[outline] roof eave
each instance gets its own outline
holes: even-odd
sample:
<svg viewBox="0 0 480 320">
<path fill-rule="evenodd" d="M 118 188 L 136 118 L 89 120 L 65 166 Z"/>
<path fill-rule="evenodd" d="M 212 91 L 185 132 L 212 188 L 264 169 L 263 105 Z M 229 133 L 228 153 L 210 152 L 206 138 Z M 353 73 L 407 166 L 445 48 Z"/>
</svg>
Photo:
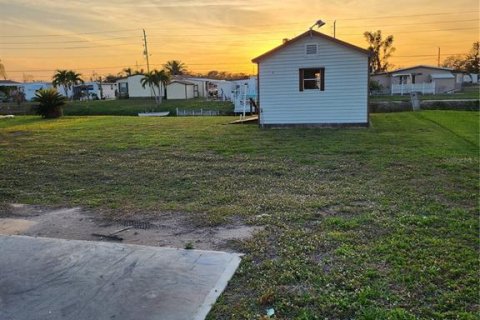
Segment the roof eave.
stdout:
<svg viewBox="0 0 480 320">
<path fill-rule="evenodd" d="M 316 31 L 312 30 L 308 30 L 294 38 L 289 40 L 278 46 L 255 58 L 251 60 L 254 63 L 258 63 L 265 58 L 289 45 L 290 45 L 307 36 L 316 36 L 338 44 L 354 50 L 358 52 L 362 53 L 370 57 L 371 53 L 367 50 L 337 39 Z"/>
</svg>

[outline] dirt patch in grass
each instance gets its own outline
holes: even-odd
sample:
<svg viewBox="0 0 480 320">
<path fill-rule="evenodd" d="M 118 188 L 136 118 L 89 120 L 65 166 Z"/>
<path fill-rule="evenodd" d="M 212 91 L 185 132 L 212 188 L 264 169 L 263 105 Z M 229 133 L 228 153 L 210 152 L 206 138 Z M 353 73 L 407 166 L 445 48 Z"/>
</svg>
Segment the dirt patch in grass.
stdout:
<svg viewBox="0 0 480 320">
<path fill-rule="evenodd" d="M 234 223 L 215 227 L 199 227 L 191 224 L 185 214 L 179 213 L 166 213 L 159 216 L 155 219 L 149 219 L 143 218 L 123 220 L 108 220 L 93 212 L 78 207 L 70 208 L 51 208 L 21 204 L 10 204 L 0 208 L 0 233 L 44 237 L 81 240 L 106 241 L 109 239 L 93 235 L 94 234 L 108 235 L 114 233 L 123 239 L 123 243 L 143 245 L 183 248 L 187 247 L 197 249 L 212 250 L 235 251 L 236 242 L 251 238 L 256 231 L 264 230 L 259 226 L 248 226 L 236 221 Z"/>
</svg>

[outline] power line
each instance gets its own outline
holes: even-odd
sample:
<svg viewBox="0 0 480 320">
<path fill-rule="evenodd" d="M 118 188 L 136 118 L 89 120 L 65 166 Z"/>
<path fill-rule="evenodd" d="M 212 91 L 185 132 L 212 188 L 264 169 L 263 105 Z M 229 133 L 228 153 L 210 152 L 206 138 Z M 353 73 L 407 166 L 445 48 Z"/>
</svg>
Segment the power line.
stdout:
<svg viewBox="0 0 480 320">
<path fill-rule="evenodd" d="M 421 14 L 405 15 L 385 16 L 380 16 L 364 18 L 356 18 L 336 19 L 341 21 L 364 20 L 382 19 L 393 18 L 402 18 L 409 17 L 430 16 L 449 15 L 470 14 L 474 13 L 477 14 L 480 12 L 476 11 L 470 11 L 465 11 L 449 12 Z"/>
<path fill-rule="evenodd" d="M 431 54 L 429 55 L 412 55 L 400 56 L 392 55 L 391 58 L 402 58 L 409 57 L 407 58 L 414 57 L 430 57 L 434 56 L 435 57 L 439 54 Z M 452 55 L 468 55 L 465 53 L 444 53 L 443 56 L 447 55 L 451 56 Z"/>
<path fill-rule="evenodd" d="M 187 67 L 190 66 L 207 66 L 226 65 L 241 66 L 248 65 L 252 65 L 251 61 L 248 63 L 186 63 Z M 130 66 L 122 65 L 120 66 L 97 67 L 89 66 L 91 67 L 86 67 L 75 68 L 73 69 L 81 71 L 84 70 L 95 70 L 112 69 L 125 68 Z M 53 72 L 62 68 L 57 68 L 55 69 L 42 69 L 20 70 L 10 70 L 8 71 L 14 73 L 33 72 Z M 162 66 L 165 64 L 149 64 L 152 66 Z M 145 64 L 140 64 L 137 66 L 142 67 L 148 66 Z"/>
<path fill-rule="evenodd" d="M 107 47 L 115 47 L 120 46 L 133 45 L 130 43 L 125 43 L 121 44 L 103 45 L 89 46 L 85 46 L 65 47 L 21 47 L 23 48 L 15 47 L 8 47 L 2 48 L 2 50 L 7 49 L 23 50 L 28 49 L 52 49 L 56 50 L 71 49 L 86 49 L 90 48 Z"/>
<path fill-rule="evenodd" d="M 89 32 L 74 33 L 66 34 L 44 34 L 24 35 L 0 35 L 0 37 L 8 38 L 12 38 L 19 37 L 17 38 L 30 37 L 48 37 L 73 36 L 80 35 L 99 34 L 112 33 L 119 32 L 134 31 L 138 31 L 142 30 L 139 28 L 135 28 L 137 29 L 121 29 L 105 31 Z"/>
<path fill-rule="evenodd" d="M 450 31 L 469 30 L 479 30 L 479 28 L 453 28 L 451 29 L 444 29 L 426 30 L 419 30 L 405 31 L 395 32 L 395 34 L 402 34 L 413 33 L 432 32 L 439 32 Z M 360 35 L 363 33 L 353 33 L 349 34 L 341 34 L 342 36 L 355 35 Z"/>
<path fill-rule="evenodd" d="M 364 18 L 336 18 L 337 21 L 357 21 L 379 19 L 401 18 L 410 17 L 433 16 L 449 15 L 470 14 L 478 14 L 478 11 L 458 11 L 456 12 L 444 12 L 430 13 L 420 14 L 406 15 L 384 16 L 380 16 Z M 53 34 L 42 34 L 20 35 L 0 35 L 0 37 L 5 38 L 48 37 L 75 36 L 80 35 L 99 34 L 112 33 L 132 31 L 141 31 L 141 28 L 135 28 L 133 29 L 119 29 L 102 31 L 86 32 L 75 33 Z M 299 21 L 294 23 L 285 23 L 267 24 L 249 25 L 249 27 L 267 26 L 290 25 L 305 25 Z M 152 30 L 158 29 L 167 30 L 178 30 L 183 28 L 167 28 L 160 27 L 156 28 L 146 28 Z M 229 25 L 232 26 L 237 26 L 235 25 Z"/>
<path fill-rule="evenodd" d="M 413 23 L 397 24 L 383 25 L 379 26 L 378 24 L 376 25 L 368 25 L 348 26 L 349 25 L 345 26 L 340 25 L 341 30 L 342 29 L 349 29 L 360 28 L 373 27 L 384 28 L 400 26 L 416 25 L 437 24 L 442 23 L 446 23 L 443 21 L 434 21 L 430 22 L 419 22 Z M 478 17 L 477 19 L 458 20 L 448 21 L 449 25 L 453 23 L 464 22 L 468 22 L 479 21 Z"/>
<path fill-rule="evenodd" d="M 87 40 L 82 40 L 62 41 L 51 41 L 31 42 L 8 42 L 0 43 L 0 44 L 5 45 L 13 45 L 11 44 L 19 45 L 17 44 L 26 45 L 36 45 L 40 43 L 43 44 L 55 44 L 72 43 L 93 42 L 107 41 L 114 40 L 123 39 L 140 38 L 140 36 L 127 36 L 123 37 L 116 37 L 103 39 Z"/>
</svg>

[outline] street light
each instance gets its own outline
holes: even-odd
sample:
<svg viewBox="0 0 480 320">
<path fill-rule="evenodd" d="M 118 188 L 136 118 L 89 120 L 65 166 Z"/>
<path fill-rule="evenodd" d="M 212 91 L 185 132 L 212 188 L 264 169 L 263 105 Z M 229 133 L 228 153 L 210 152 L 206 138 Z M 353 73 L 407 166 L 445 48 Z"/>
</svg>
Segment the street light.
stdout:
<svg viewBox="0 0 480 320">
<path fill-rule="evenodd" d="M 316 25 L 318 29 L 319 28 L 323 26 L 324 24 L 325 26 L 325 22 L 324 22 L 321 20 L 317 20 L 310 28 L 311 31 Z"/>
</svg>

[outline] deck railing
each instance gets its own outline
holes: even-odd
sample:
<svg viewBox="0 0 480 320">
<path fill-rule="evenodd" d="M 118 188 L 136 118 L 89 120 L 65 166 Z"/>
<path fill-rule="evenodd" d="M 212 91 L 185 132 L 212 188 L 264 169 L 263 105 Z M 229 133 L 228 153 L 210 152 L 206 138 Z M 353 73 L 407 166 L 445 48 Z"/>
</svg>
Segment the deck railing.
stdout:
<svg viewBox="0 0 480 320">
<path fill-rule="evenodd" d="M 403 95 L 404 94 L 408 94 L 411 92 L 420 92 L 423 94 L 435 94 L 435 82 L 430 82 L 432 83 L 426 83 L 404 84 L 392 84 L 391 87 L 391 93 L 392 95 L 397 94 Z"/>
</svg>

